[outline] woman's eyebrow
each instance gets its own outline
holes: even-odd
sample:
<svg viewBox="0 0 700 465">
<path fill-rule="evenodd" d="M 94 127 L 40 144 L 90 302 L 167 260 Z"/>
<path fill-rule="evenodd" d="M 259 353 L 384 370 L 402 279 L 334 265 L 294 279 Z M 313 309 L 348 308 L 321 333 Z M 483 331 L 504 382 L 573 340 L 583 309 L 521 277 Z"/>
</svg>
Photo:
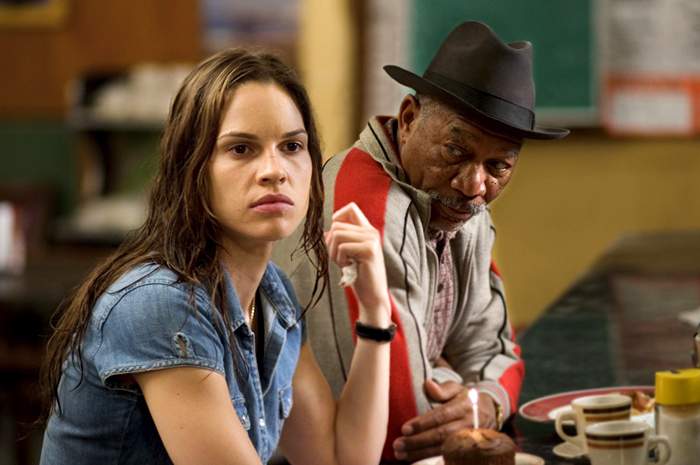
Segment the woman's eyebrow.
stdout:
<svg viewBox="0 0 700 465">
<path fill-rule="evenodd" d="M 282 134 L 283 138 L 287 138 L 296 136 L 297 135 L 306 135 L 307 133 L 305 129 L 301 128 Z"/>
<path fill-rule="evenodd" d="M 219 135 L 217 139 L 221 139 L 225 137 L 234 137 L 253 140 L 257 140 L 259 137 L 254 134 L 244 132 L 234 131 L 229 131 Z M 302 128 L 291 131 L 282 134 L 282 138 L 286 138 L 293 137 L 297 135 L 306 134 L 306 130 Z"/>
<path fill-rule="evenodd" d="M 256 135 L 249 133 L 233 131 L 229 131 L 224 133 L 223 133 L 218 136 L 218 139 L 221 139 L 225 137 L 235 137 L 239 138 L 255 140 L 259 138 Z"/>
</svg>

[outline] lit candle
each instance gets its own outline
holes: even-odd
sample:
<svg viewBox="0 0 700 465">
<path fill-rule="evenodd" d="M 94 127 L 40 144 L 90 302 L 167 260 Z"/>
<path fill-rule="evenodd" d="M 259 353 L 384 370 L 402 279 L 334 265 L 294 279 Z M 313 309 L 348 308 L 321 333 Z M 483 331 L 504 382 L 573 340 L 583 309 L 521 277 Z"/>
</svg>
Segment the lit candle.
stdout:
<svg viewBox="0 0 700 465">
<path fill-rule="evenodd" d="M 479 429 L 478 408 L 478 391 L 474 388 L 470 388 L 468 391 L 468 396 L 472 404 L 473 420 L 473 425 L 474 429 Z"/>
</svg>

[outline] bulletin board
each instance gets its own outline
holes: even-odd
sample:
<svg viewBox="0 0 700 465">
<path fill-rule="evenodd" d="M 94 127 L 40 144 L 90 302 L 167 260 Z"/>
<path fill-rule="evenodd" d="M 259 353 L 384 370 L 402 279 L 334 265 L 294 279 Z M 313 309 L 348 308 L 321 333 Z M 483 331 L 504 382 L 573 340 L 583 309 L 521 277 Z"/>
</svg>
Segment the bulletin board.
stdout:
<svg viewBox="0 0 700 465">
<path fill-rule="evenodd" d="M 534 75 L 536 86 L 537 124 L 597 125 L 598 88 L 597 51 L 595 40 L 595 0 L 412 0 L 413 4 L 411 44 L 412 61 L 418 74 L 423 72 L 440 44 L 452 28 L 466 20 L 477 20 L 485 22 L 505 41 L 529 40 L 534 45 Z"/>
</svg>

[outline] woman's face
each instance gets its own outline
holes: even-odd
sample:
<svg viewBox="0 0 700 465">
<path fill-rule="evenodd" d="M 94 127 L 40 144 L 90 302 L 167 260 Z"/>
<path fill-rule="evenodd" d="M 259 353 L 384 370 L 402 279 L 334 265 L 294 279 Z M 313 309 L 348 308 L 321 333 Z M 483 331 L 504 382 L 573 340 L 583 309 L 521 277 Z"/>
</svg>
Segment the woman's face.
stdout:
<svg viewBox="0 0 700 465">
<path fill-rule="evenodd" d="M 225 240 L 247 246 L 260 242 L 270 243 L 290 235 L 299 224 L 307 212 L 312 171 L 312 163 L 308 148 L 308 138 L 301 114 L 294 102 L 282 88 L 273 83 L 249 82 L 241 85 L 234 91 L 224 111 L 209 169 L 211 178 L 211 203 L 213 211 L 224 229 Z"/>
</svg>

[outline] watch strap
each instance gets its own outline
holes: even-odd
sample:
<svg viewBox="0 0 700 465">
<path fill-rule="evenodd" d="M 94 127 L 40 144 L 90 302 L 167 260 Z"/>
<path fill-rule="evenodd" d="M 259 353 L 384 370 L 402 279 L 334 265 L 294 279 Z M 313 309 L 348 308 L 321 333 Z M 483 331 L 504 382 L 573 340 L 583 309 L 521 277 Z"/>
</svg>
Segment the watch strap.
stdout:
<svg viewBox="0 0 700 465">
<path fill-rule="evenodd" d="M 357 337 L 378 342 L 389 342 L 393 340 L 396 332 L 396 324 L 392 323 L 386 328 L 381 328 L 369 325 L 356 321 L 355 324 L 355 330 Z"/>
</svg>

